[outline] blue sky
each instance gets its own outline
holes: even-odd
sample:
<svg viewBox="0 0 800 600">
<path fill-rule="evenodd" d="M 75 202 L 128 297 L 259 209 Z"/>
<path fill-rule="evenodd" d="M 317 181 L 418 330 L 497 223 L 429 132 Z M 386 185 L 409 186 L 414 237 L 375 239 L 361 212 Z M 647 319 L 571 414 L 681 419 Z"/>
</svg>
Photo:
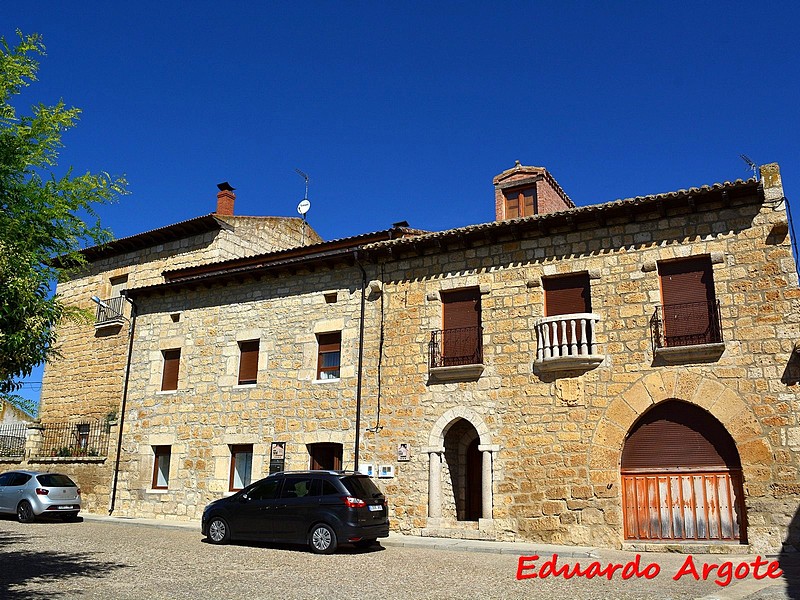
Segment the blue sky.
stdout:
<svg viewBox="0 0 800 600">
<path fill-rule="evenodd" d="M 21 98 L 21 106 L 63 100 L 84 110 L 79 126 L 65 135 L 61 166 L 127 175 L 132 193 L 99 213 L 118 238 L 214 211 L 217 183 L 228 180 L 237 190 L 236 214 L 293 216 L 305 189 L 296 167 L 311 175 L 309 222 L 326 240 L 383 229 L 400 220 L 434 231 L 493 219 L 492 177 L 515 162 L 546 167 L 579 206 L 751 176 L 739 155 L 744 153 L 758 163 L 780 162 L 786 194 L 800 219 L 800 101 L 797 3 L 709 2 L 519 2 L 195 2 L 4 3 L 0 34 L 12 40 L 15 29 L 43 34 L 47 50 L 37 81 Z M 39 395 L 34 385 L 25 394 Z"/>
</svg>

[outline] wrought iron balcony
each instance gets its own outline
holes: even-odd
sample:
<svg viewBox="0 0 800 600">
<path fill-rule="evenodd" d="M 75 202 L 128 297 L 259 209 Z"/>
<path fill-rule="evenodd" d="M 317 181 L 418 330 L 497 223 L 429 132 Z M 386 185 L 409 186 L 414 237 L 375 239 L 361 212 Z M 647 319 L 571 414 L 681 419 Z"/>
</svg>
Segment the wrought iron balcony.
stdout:
<svg viewBox="0 0 800 600">
<path fill-rule="evenodd" d="M 96 328 L 100 328 L 120 325 L 127 319 L 124 315 L 125 305 L 125 299 L 121 296 L 99 301 L 97 307 L 95 325 Z"/>
<path fill-rule="evenodd" d="M 595 313 L 576 313 L 540 318 L 535 325 L 537 336 L 537 354 L 535 363 L 539 371 L 594 368 L 602 362 L 605 356 L 598 353 L 595 335 L 595 324 L 601 319 Z"/>
<path fill-rule="evenodd" d="M 482 327 L 471 327 L 432 331 L 429 346 L 430 368 L 448 367 L 470 365 L 481 365 L 483 361 L 482 348 Z"/>
<path fill-rule="evenodd" d="M 657 306 L 650 322 L 652 346 L 655 354 L 659 349 L 718 344 L 723 343 L 719 300 L 714 302 L 700 302 Z"/>
</svg>

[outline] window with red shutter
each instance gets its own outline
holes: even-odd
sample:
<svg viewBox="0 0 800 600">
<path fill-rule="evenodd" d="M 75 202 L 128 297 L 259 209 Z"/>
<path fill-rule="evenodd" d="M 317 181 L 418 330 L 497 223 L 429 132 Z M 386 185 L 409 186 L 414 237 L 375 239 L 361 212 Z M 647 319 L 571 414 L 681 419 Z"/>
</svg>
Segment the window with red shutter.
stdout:
<svg viewBox="0 0 800 600">
<path fill-rule="evenodd" d="M 591 312 L 589 276 L 587 272 L 561 276 L 544 278 L 542 282 L 545 294 L 545 316 L 551 316 Z"/>
<path fill-rule="evenodd" d="M 177 390 L 178 384 L 179 367 L 181 351 L 180 349 L 162 350 L 163 363 L 161 391 L 170 391 Z"/>
<path fill-rule="evenodd" d="M 482 358 L 481 310 L 480 293 L 478 288 L 465 289 L 442 292 L 443 314 L 442 349 L 442 366 L 449 366 L 475 364 L 481 364 Z"/>
<path fill-rule="evenodd" d="M 712 266 L 710 256 L 702 256 L 657 263 L 661 286 L 664 335 L 667 347 L 714 343 L 721 340 L 714 288 Z"/>
<path fill-rule="evenodd" d="M 251 340 L 239 342 L 240 356 L 238 385 L 253 384 L 257 383 L 258 362 L 259 352 L 259 340 Z"/>
<path fill-rule="evenodd" d="M 518 188 L 504 191 L 505 203 L 505 215 L 507 219 L 532 216 L 537 213 L 537 199 L 535 186 L 526 188 Z"/>
</svg>

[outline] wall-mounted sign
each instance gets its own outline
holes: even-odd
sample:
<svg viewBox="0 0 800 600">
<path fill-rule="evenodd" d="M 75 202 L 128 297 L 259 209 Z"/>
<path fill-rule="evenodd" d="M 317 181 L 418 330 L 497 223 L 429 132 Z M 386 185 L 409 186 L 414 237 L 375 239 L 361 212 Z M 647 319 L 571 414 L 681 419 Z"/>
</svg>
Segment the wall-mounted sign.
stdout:
<svg viewBox="0 0 800 600">
<path fill-rule="evenodd" d="M 397 460 L 402 462 L 403 461 L 410 461 L 410 454 L 409 445 L 406 443 L 400 443 L 398 446 Z"/>
<path fill-rule="evenodd" d="M 271 474 L 277 472 L 285 471 L 285 454 L 286 442 L 271 442 L 270 465 L 269 473 Z"/>
</svg>

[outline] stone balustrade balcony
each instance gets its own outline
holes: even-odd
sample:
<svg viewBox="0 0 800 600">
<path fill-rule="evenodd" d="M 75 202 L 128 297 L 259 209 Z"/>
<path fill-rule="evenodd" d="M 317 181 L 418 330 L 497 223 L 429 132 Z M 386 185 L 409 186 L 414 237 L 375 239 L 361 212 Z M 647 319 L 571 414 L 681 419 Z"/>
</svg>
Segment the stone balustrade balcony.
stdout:
<svg viewBox="0 0 800 600">
<path fill-rule="evenodd" d="M 596 344 L 595 326 L 601 318 L 595 313 L 576 313 L 539 318 L 535 325 L 537 336 L 537 351 L 535 366 L 541 372 L 564 370 L 587 370 L 598 366 L 605 358 L 605 354 L 600 354 Z"/>
</svg>

